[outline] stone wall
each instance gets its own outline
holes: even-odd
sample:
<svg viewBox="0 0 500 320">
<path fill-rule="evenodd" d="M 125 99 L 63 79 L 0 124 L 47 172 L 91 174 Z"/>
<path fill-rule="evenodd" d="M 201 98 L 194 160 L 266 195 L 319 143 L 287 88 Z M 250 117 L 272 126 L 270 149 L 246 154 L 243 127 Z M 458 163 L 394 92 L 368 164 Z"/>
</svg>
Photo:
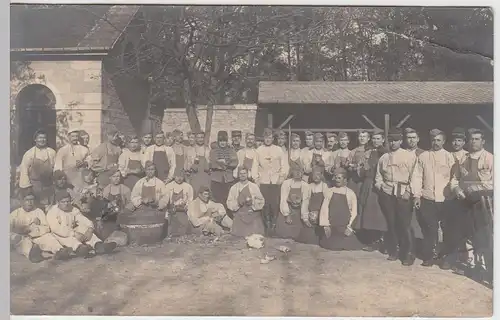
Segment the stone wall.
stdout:
<svg viewBox="0 0 500 320">
<path fill-rule="evenodd" d="M 44 85 L 51 90 L 56 99 L 55 106 L 57 117 L 56 125 L 57 131 L 57 143 L 59 147 L 67 140 L 67 130 L 71 127 L 76 127 L 87 131 L 90 136 L 90 146 L 94 147 L 101 142 L 101 119 L 102 97 L 100 73 L 102 64 L 100 60 L 87 61 L 33 61 L 28 63 L 25 77 L 19 80 L 11 80 L 11 109 L 15 115 L 16 105 L 16 99 L 21 90 L 27 86 L 35 83 Z M 17 139 L 15 131 L 13 139 Z M 23 119 L 17 119 L 18 124 Z"/>
<path fill-rule="evenodd" d="M 217 132 L 221 130 L 227 130 L 230 136 L 230 131 L 235 130 L 241 130 L 243 134 L 250 132 L 254 134 L 257 110 L 257 105 L 218 105 L 214 107 L 213 120 L 211 130 L 210 141 L 215 141 L 217 136 Z M 162 129 L 167 132 L 178 129 L 184 132 L 187 132 L 191 130 L 187 119 L 187 115 L 184 109 L 165 109 L 162 125 Z M 206 106 L 200 106 L 196 109 L 202 130 L 205 130 L 205 124 L 207 111 Z"/>
</svg>

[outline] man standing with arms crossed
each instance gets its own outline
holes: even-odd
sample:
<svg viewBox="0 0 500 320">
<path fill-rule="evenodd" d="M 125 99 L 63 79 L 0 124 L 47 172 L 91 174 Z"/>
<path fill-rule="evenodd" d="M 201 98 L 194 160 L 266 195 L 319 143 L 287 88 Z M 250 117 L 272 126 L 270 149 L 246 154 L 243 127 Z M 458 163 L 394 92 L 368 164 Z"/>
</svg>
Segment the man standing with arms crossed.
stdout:
<svg viewBox="0 0 500 320">
<path fill-rule="evenodd" d="M 448 202 L 451 198 L 451 194 L 448 187 L 451 177 L 451 173 L 454 163 L 454 158 L 449 152 L 443 149 L 445 141 L 445 135 L 441 130 L 437 129 L 430 130 L 431 144 L 431 150 L 425 151 L 418 156 L 417 163 L 413 171 L 411 182 L 411 188 L 414 199 L 414 207 L 417 213 L 417 218 L 423 234 L 423 246 L 422 250 L 423 260 L 422 266 L 431 267 L 434 263 L 435 250 L 438 244 L 438 231 L 440 222 L 443 230 L 443 239 L 448 239 L 450 235 L 448 228 L 449 217 Z M 442 268 L 448 268 L 444 265 L 441 265 Z"/>
</svg>

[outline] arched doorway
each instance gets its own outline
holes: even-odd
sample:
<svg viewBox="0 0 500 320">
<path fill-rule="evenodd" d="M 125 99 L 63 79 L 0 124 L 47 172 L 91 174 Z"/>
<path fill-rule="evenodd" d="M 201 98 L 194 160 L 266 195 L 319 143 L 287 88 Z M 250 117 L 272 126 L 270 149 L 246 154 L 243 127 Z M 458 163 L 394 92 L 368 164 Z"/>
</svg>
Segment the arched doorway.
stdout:
<svg viewBox="0 0 500 320">
<path fill-rule="evenodd" d="M 16 101 L 16 124 L 18 126 L 17 145 L 18 164 L 20 162 L 24 153 L 34 145 L 33 138 L 34 133 L 40 128 L 46 129 L 47 133 L 48 143 L 51 148 L 56 148 L 56 112 L 55 108 L 56 100 L 55 96 L 51 90 L 45 86 L 40 84 L 31 84 L 22 89 L 17 96 Z"/>
</svg>

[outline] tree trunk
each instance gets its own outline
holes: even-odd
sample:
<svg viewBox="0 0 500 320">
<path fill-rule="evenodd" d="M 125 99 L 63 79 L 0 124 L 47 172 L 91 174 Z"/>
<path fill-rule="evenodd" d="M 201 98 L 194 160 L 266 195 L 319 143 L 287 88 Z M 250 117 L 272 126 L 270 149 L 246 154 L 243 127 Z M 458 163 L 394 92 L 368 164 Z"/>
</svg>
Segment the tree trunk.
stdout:
<svg viewBox="0 0 500 320">
<path fill-rule="evenodd" d="M 205 145 L 208 146 L 210 142 L 211 131 L 213 119 L 213 115 L 214 111 L 213 103 L 210 101 L 207 106 L 206 116 L 205 127 Z"/>
<path fill-rule="evenodd" d="M 184 81 L 184 100 L 186 107 L 186 112 L 188 119 L 189 124 L 192 131 L 200 131 L 201 127 L 199 121 L 196 110 L 196 106 L 192 98 L 191 93 L 192 93 L 191 89 L 191 85 L 189 79 L 186 78 Z"/>
</svg>

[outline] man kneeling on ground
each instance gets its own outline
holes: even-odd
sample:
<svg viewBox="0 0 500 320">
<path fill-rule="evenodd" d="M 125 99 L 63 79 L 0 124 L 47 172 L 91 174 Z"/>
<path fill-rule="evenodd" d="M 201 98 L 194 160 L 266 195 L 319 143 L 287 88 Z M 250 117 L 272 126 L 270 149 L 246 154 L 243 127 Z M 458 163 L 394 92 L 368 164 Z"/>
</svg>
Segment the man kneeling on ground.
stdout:
<svg viewBox="0 0 500 320">
<path fill-rule="evenodd" d="M 72 206 L 71 201 L 71 195 L 67 192 L 63 191 L 56 195 L 57 205 L 52 207 L 47 214 L 47 221 L 55 237 L 63 246 L 71 248 L 78 256 L 86 258 L 89 257 L 91 251 L 94 250 L 96 254 L 102 254 L 109 253 L 115 249 L 117 245 L 115 242 L 103 243 L 94 233 L 94 224 L 80 212 L 80 210 Z"/>
<path fill-rule="evenodd" d="M 71 253 L 71 249 L 63 247 L 54 236 L 51 232 L 43 211 L 35 206 L 35 197 L 30 191 L 23 196 L 23 202 L 22 207 L 15 210 L 10 214 L 10 235 L 11 245 L 15 248 L 17 252 L 27 257 L 31 262 L 36 263 L 43 261 L 42 252 L 49 252 L 54 254 L 54 259 L 61 260 L 69 259 Z"/>
<path fill-rule="evenodd" d="M 210 200 L 211 194 L 210 189 L 204 185 L 200 190 L 198 197 L 189 204 L 187 213 L 190 220 L 194 227 L 194 232 L 199 234 L 200 233 L 207 235 L 211 234 L 220 235 L 224 232 L 224 228 L 231 229 L 232 225 L 232 219 L 226 215 L 226 211 L 223 205 L 219 203 L 216 203 Z"/>
</svg>

